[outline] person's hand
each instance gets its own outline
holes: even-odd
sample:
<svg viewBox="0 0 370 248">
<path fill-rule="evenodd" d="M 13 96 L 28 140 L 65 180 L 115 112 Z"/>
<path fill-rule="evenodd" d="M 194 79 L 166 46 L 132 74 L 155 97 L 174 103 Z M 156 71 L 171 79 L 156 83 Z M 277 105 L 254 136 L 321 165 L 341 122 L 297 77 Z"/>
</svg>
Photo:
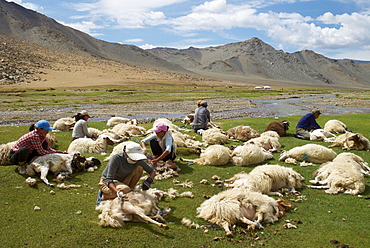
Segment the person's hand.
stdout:
<svg viewBox="0 0 370 248">
<path fill-rule="evenodd" d="M 153 165 L 156 165 L 158 162 L 159 161 L 158 158 L 152 160 Z"/>
<path fill-rule="evenodd" d="M 126 195 L 123 191 L 119 190 L 120 191 L 117 191 L 116 195 L 117 193 L 117 197 L 122 198 Z"/>
<path fill-rule="evenodd" d="M 153 179 L 150 177 L 149 177 L 143 182 L 142 187 L 143 190 L 148 190 L 153 182 Z"/>
</svg>

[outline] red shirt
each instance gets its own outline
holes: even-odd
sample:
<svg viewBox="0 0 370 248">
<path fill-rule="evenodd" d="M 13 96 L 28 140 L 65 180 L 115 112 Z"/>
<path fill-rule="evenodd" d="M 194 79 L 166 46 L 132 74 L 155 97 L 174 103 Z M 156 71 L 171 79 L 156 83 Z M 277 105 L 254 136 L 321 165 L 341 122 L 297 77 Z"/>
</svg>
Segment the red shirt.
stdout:
<svg viewBox="0 0 370 248">
<path fill-rule="evenodd" d="M 34 130 L 22 136 L 15 144 L 12 148 L 14 152 L 18 150 L 19 148 L 24 147 L 28 149 L 31 154 L 34 150 L 40 155 L 44 155 L 54 153 L 57 151 L 49 147 L 49 144 L 46 150 L 42 147 L 42 143 L 47 139 L 41 135 L 37 130 Z"/>
</svg>

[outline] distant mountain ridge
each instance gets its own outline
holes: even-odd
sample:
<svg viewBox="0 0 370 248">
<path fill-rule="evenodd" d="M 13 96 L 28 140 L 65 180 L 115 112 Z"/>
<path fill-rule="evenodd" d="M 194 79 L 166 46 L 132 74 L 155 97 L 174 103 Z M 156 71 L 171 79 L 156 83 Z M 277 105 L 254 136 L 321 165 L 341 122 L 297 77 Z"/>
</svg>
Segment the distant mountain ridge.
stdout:
<svg viewBox="0 0 370 248">
<path fill-rule="evenodd" d="M 90 57 L 107 59 L 142 67 L 180 73 L 184 73 L 246 83 L 253 83 L 256 79 L 264 81 L 273 86 L 279 86 L 280 82 L 293 85 L 298 84 L 307 87 L 352 88 L 370 88 L 370 63 L 357 63 L 351 60 L 334 60 L 308 50 L 290 53 L 275 49 L 258 38 L 253 38 L 249 40 L 215 47 L 202 48 L 202 49 L 191 47 L 187 49 L 163 48 L 144 50 L 135 46 L 106 42 L 92 37 L 85 33 L 60 24 L 54 20 L 36 12 L 25 8 L 15 3 L 0 0 L 0 33 L 12 37 L 59 51 Z"/>
</svg>

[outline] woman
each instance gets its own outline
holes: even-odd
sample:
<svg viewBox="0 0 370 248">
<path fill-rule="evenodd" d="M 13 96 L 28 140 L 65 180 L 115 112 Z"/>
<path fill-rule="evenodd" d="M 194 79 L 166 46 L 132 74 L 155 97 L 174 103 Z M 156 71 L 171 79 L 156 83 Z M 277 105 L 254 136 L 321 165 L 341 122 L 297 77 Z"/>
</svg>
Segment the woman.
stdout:
<svg viewBox="0 0 370 248">
<path fill-rule="evenodd" d="M 92 134 L 88 132 L 88 127 L 87 122 L 90 117 L 87 111 L 85 110 L 83 110 L 75 116 L 76 123 L 74 126 L 72 134 L 72 139 L 84 138 L 85 137 L 96 139 L 98 137 L 96 134 Z"/>
<path fill-rule="evenodd" d="M 162 160 L 174 166 L 175 166 L 173 161 L 176 157 L 176 145 L 172 136 L 172 132 L 170 131 L 168 126 L 160 122 L 156 127 L 152 129 L 154 133 L 141 141 L 142 148 L 146 148 L 146 142 L 150 142 L 150 146 L 153 154 L 155 158 L 152 161 L 153 165 L 155 165 L 161 160 Z"/>
<path fill-rule="evenodd" d="M 201 129 L 206 130 L 209 122 L 210 122 L 210 113 L 208 109 L 207 108 L 208 105 L 206 101 L 201 101 L 198 105 L 199 107 L 195 110 L 194 119 L 191 126 L 194 131 L 196 132 Z"/>
</svg>

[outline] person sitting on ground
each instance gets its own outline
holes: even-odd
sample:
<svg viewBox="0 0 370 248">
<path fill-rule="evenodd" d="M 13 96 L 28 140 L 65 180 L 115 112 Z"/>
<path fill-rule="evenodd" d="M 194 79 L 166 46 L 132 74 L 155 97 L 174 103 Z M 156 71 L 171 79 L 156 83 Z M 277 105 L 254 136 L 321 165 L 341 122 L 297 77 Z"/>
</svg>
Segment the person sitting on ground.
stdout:
<svg viewBox="0 0 370 248">
<path fill-rule="evenodd" d="M 146 150 L 146 143 L 150 141 L 151 150 L 155 158 L 152 161 L 153 165 L 155 165 L 161 160 L 168 163 L 172 166 L 176 166 L 173 161 L 175 160 L 176 156 L 176 151 L 177 147 L 172 136 L 172 132 L 170 131 L 168 126 L 160 122 L 156 127 L 152 129 L 154 133 L 141 141 L 141 147 Z"/>
<path fill-rule="evenodd" d="M 142 187 L 143 190 L 148 190 L 153 182 L 156 172 L 146 161 L 147 157 L 143 153 L 142 149 L 139 144 L 132 142 L 123 147 L 123 153 L 118 153 L 113 156 L 108 163 L 102 174 L 100 181 L 98 185 L 100 189 L 98 193 L 98 198 L 97 205 L 103 200 L 111 199 L 117 197 L 124 198 L 127 193 L 134 189 L 141 177 L 144 170 L 149 174 L 149 177 L 143 182 Z"/>
<path fill-rule="evenodd" d="M 208 105 L 206 101 L 201 101 L 198 108 L 195 110 L 194 119 L 191 125 L 192 129 L 196 132 L 201 129 L 206 130 L 209 122 L 210 122 L 210 113 L 208 109 L 207 108 Z"/>
<path fill-rule="evenodd" d="M 92 134 L 88 132 L 88 127 L 87 122 L 90 117 L 87 111 L 85 110 L 83 110 L 75 116 L 76 123 L 75 123 L 72 134 L 72 139 L 84 138 L 85 137 L 95 139 L 98 137 L 96 134 Z"/>
<path fill-rule="evenodd" d="M 15 165 L 19 165 L 19 173 L 24 174 L 26 173 L 25 165 L 31 161 L 34 157 L 39 156 L 55 153 L 66 153 L 59 151 L 55 150 L 50 147 L 46 139 L 48 132 L 54 129 L 46 120 L 39 120 L 35 125 L 36 129 L 32 130 L 18 139 L 10 151 L 9 156 L 10 163 Z"/>
<path fill-rule="evenodd" d="M 310 140 L 310 131 L 317 129 L 321 129 L 320 125 L 316 122 L 316 119 L 319 118 L 320 114 L 321 114 L 320 110 L 316 109 L 315 109 L 311 111 L 313 112 L 307 114 L 301 118 L 297 124 L 296 128 L 295 137 L 298 138 L 308 140 Z"/>
</svg>

